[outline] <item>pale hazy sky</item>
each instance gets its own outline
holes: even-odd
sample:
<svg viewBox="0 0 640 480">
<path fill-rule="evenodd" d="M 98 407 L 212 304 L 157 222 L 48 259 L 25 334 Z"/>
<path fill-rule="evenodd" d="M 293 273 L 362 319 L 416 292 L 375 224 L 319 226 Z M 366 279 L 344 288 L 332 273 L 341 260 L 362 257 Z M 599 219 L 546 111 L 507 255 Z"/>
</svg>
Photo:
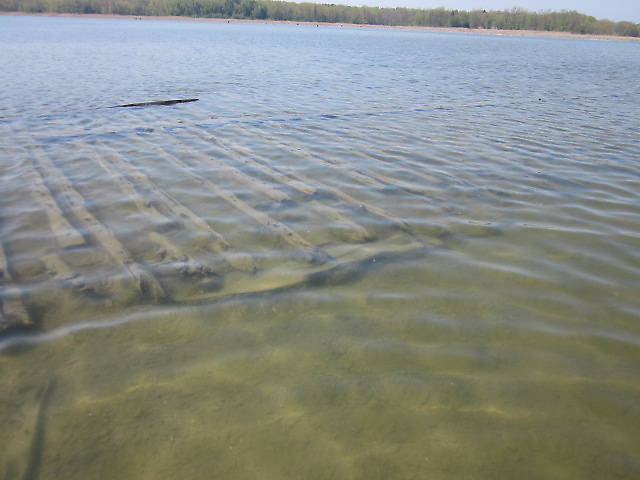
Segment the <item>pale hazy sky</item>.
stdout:
<svg viewBox="0 0 640 480">
<path fill-rule="evenodd" d="M 490 10 L 501 10 L 506 8 L 521 7 L 531 11 L 548 10 L 575 10 L 601 19 L 606 18 L 616 21 L 625 20 L 640 23 L 640 0 L 340 0 L 331 0 L 331 3 L 352 5 L 366 5 L 388 7 L 394 7 L 401 6 L 413 8 L 433 8 L 442 7 L 468 10 L 479 8 Z M 322 3 L 330 3 L 328 0 L 323 0 Z"/>
</svg>

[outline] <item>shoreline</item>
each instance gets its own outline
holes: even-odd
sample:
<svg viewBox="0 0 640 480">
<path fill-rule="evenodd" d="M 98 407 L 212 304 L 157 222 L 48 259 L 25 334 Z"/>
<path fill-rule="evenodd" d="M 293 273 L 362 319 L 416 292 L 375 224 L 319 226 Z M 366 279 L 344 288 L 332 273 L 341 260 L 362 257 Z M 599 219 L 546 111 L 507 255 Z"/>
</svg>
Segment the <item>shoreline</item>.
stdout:
<svg viewBox="0 0 640 480">
<path fill-rule="evenodd" d="M 554 31 L 494 29 L 451 27 L 409 26 L 391 26 L 387 25 L 313 22 L 281 20 L 237 19 L 177 16 L 144 16 L 109 14 L 84 14 L 47 12 L 39 13 L 17 12 L 0 12 L 0 16 L 21 16 L 77 18 L 112 19 L 140 19 L 156 21 L 184 21 L 230 23 L 239 23 L 276 24 L 306 26 L 322 26 L 360 28 L 371 28 L 401 30 L 426 31 L 456 33 L 505 36 L 528 36 L 566 38 L 575 38 L 597 40 L 640 41 L 640 37 L 588 34 L 580 34 L 568 32 Z"/>
</svg>

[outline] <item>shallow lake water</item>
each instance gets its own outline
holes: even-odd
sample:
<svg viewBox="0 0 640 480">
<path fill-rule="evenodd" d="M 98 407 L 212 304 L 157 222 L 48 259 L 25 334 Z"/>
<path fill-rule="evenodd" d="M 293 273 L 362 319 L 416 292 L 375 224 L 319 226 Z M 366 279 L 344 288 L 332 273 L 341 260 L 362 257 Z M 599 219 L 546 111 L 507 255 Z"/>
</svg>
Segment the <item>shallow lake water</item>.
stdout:
<svg viewBox="0 0 640 480">
<path fill-rule="evenodd" d="M 639 478 L 640 470 L 640 43 L 573 39 L 488 36 L 342 27 L 54 18 L 0 17 L 0 328 L 0 479 L 187 478 L 240 479 Z M 199 101 L 168 106 L 107 108 L 122 104 L 189 98 Z"/>
</svg>

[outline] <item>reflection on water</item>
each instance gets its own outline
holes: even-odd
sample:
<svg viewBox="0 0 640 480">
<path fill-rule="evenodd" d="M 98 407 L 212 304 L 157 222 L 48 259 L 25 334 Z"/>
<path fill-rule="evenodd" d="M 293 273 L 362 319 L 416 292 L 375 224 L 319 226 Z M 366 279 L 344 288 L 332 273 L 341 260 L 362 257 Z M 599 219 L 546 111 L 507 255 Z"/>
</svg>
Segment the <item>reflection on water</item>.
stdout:
<svg viewBox="0 0 640 480">
<path fill-rule="evenodd" d="M 0 258 L 2 311 L 0 345 L 0 478 L 208 477 L 221 478 L 604 478 L 634 478 L 640 473 L 639 351 L 640 211 L 638 54 L 636 44 L 558 39 L 488 37 L 365 29 L 68 19 L 0 18 L 4 91 L 0 92 Z M 113 105 L 195 97 L 196 103 L 108 110 Z"/>
</svg>

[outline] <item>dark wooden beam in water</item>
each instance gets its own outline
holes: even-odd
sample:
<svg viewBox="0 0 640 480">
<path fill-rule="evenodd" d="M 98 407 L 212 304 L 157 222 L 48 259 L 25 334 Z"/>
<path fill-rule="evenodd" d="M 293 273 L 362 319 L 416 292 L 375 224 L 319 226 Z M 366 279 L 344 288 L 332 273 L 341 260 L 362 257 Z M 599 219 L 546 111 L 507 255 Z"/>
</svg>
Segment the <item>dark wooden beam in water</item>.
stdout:
<svg viewBox="0 0 640 480">
<path fill-rule="evenodd" d="M 51 178 L 55 188 L 48 187 L 53 195 L 60 204 L 78 230 L 85 231 L 93 243 L 101 246 L 104 251 L 123 269 L 134 282 L 140 294 L 156 301 L 167 298 L 166 292 L 156 278 L 133 259 L 130 253 L 116 236 L 110 228 L 103 224 L 89 211 L 86 201 L 76 188 L 72 180 L 53 162 L 53 157 L 35 142 L 31 149 L 33 165 L 44 178 L 43 172 L 47 172 L 47 178 Z"/>
<path fill-rule="evenodd" d="M 13 286 L 14 282 L 9 269 L 8 259 L 3 246 L 2 242 L 0 242 L 0 333 L 14 329 L 26 329 L 34 326 L 26 309 L 22 302 L 20 290 Z"/>
<path fill-rule="evenodd" d="M 200 100 L 197 98 L 190 98 L 188 99 L 180 99 L 166 100 L 146 102 L 117 105 L 109 107 L 110 108 L 135 107 L 139 107 L 160 105 L 165 106 L 177 104 L 181 103 L 185 103 L 194 102 Z"/>
</svg>

